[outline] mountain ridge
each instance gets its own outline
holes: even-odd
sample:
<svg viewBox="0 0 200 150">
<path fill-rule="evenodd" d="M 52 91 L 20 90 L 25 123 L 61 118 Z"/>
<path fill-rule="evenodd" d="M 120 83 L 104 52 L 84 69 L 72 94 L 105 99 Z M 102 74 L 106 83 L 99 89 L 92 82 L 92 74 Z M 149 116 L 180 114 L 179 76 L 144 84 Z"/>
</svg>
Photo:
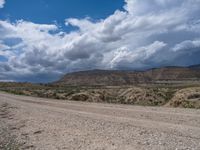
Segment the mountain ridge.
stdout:
<svg viewBox="0 0 200 150">
<path fill-rule="evenodd" d="M 200 80 L 200 65 L 194 65 L 192 66 L 185 67 L 175 66 L 167 66 L 158 68 L 154 68 L 146 70 L 139 71 L 133 70 L 103 70 L 97 69 L 84 71 L 80 71 L 66 74 L 61 79 L 54 83 L 58 84 L 71 85 L 77 86 L 80 85 L 106 85 L 110 86 L 127 85 L 131 85 L 143 83 L 151 83 L 159 81 L 189 81 Z"/>
</svg>

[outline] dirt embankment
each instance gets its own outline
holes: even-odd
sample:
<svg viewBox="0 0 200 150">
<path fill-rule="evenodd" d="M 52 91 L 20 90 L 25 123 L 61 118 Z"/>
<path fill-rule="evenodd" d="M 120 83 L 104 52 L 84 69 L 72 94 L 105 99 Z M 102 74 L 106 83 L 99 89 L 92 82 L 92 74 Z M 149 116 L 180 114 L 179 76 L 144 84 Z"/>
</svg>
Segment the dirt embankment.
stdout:
<svg viewBox="0 0 200 150">
<path fill-rule="evenodd" d="M 109 103 L 126 104 L 148 106 L 163 106 L 174 107 L 195 108 L 200 108 L 200 89 L 199 85 L 178 86 L 156 85 L 158 84 L 149 85 L 127 86 L 85 86 L 81 87 L 77 86 L 61 86 L 36 84 L 20 83 L 0 83 L 0 90 L 19 95 L 24 95 L 37 97 L 58 99 L 63 100 L 81 101 L 90 102 L 98 102 Z"/>
<path fill-rule="evenodd" d="M 167 103 L 168 101 L 171 97 L 169 96 L 172 96 L 172 91 L 171 91 L 168 89 L 163 88 L 159 89 L 160 88 L 155 89 L 151 89 L 135 87 L 131 87 L 133 88 L 120 88 L 114 89 L 116 88 L 104 89 L 98 89 L 82 90 L 78 93 L 75 93 L 69 96 L 68 95 L 68 99 L 78 101 L 98 102 L 116 103 L 121 104 L 130 104 L 134 105 L 134 104 L 138 105 L 151 106 L 161 106 Z"/>
<path fill-rule="evenodd" d="M 195 108 L 200 109 L 200 88 L 198 87 L 194 87 L 192 88 L 187 88 L 179 90 L 175 93 L 173 97 L 167 105 L 167 106 L 178 107 L 191 108 Z"/>
</svg>

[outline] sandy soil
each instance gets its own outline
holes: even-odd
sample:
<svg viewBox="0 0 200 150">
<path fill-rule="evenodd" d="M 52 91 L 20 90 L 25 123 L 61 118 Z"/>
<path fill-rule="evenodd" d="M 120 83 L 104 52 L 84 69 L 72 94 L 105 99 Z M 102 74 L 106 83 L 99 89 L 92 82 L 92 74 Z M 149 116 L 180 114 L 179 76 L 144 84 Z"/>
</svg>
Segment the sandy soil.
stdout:
<svg viewBox="0 0 200 150">
<path fill-rule="evenodd" d="M 190 109 L 179 109 L 159 107 L 145 107 L 125 105 L 90 103 L 62 101 L 21 96 L 11 95 L 4 93 L 0 93 L 0 106 L 2 106 L 6 103 L 9 107 L 9 118 L 4 117 L 0 117 L 1 122 L 5 122 L 11 126 L 11 130 L 23 144 L 21 149 L 54 150 L 60 150 L 64 149 L 69 150 L 123 150 L 146 150 L 150 149 L 157 150 L 200 150 L 200 110 Z"/>
</svg>

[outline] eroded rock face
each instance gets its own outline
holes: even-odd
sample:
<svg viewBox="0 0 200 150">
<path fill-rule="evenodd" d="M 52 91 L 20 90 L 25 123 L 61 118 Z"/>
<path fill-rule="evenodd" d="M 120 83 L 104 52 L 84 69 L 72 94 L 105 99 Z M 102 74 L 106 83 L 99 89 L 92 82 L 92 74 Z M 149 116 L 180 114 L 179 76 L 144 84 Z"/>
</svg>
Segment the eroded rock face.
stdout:
<svg viewBox="0 0 200 150">
<path fill-rule="evenodd" d="M 130 85 L 134 85 L 140 83 L 151 83 L 163 81 L 164 82 L 179 82 L 192 81 L 196 81 L 196 80 L 200 81 L 200 70 L 196 67 L 166 67 L 162 68 L 152 69 L 145 71 L 118 71 L 98 70 L 84 71 L 66 74 L 66 75 L 54 84 L 69 85 L 77 86 L 82 85 L 91 85 L 89 86 L 98 85 L 115 86 Z"/>
</svg>

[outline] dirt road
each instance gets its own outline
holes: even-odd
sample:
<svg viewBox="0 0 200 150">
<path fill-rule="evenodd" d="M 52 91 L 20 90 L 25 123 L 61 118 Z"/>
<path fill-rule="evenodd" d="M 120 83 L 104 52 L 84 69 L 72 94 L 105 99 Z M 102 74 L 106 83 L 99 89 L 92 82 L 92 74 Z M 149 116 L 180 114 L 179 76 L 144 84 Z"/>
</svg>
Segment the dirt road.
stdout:
<svg viewBox="0 0 200 150">
<path fill-rule="evenodd" d="M 10 114 L 5 117 L 0 116 L 0 120 L 7 123 L 12 127 L 11 130 L 20 139 L 24 149 L 51 150 L 60 150 L 64 149 L 69 150 L 120 150 L 146 150 L 150 149 L 157 150 L 182 150 L 187 149 L 196 150 L 200 150 L 200 110 L 182 109 L 151 107 L 146 107 L 123 105 L 88 103 L 78 102 L 62 101 L 21 96 L 10 95 L 4 93 L 0 93 L 0 106 L 8 105 Z"/>
</svg>

